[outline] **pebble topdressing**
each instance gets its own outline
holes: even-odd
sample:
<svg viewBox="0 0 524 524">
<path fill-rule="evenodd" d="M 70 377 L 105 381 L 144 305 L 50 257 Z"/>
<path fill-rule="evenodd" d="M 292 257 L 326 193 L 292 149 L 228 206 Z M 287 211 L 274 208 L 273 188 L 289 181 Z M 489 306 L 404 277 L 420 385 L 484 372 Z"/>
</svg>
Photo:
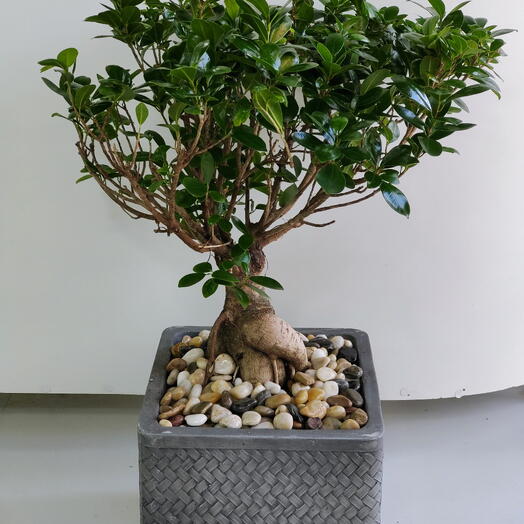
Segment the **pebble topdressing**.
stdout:
<svg viewBox="0 0 524 524">
<path fill-rule="evenodd" d="M 364 400 L 359 392 L 363 370 L 357 365 L 358 355 L 350 340 L 337 335 L 329 338 L 322 334 L 302 336 L 308 352 L 308 366 L 306 370 L 295 373 L 284 389 L 274 382 L 258 383 L 245 382 L 239 375 L 239 369 L 230 354 L 222 353 L 216 357 L 208 384 L 203 388 L 207 364 L 206 349 L 209 330 L 203 330 L 195 337 L 186 336 L 171 347 L 172 358 L 166 367 L 168 388 L 160 402 L 158 422 L 162 427 L 188 426 L 203 426 L 232 428 L 269 429 L 359 429 L 367 423 L 368 415 L 363 408 Z"/>
</svg>

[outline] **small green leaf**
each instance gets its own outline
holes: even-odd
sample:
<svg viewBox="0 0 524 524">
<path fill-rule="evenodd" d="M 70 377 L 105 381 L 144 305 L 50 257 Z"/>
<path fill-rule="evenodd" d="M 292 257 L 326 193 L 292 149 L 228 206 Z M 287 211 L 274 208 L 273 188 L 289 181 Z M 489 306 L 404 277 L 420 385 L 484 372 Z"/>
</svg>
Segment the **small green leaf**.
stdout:
<svg viewBox="0 0 524 524">
<path fill-rule="evenodd" d="M 250 279 L 253 282 L 264 287 L 277 290 L 283 290 L 283 287 L 279 282 L 272 278 L 265 276 L 251 276 Z"/>
<path fill-rule="evenodd" d="M 295 132 L 292 136 L 296 142 L 310 150 L 315 150 L 324 144 L 321 141 L 313 135 L 305 132 Z"/>
<path fill-rule="evenodd" d="M 233 287 L 233 291 L 238 301 L 244 309 L 248 306 L 250 301 L 248 296 L 244 291 L 237 287 Z"/>
<path fill-rule="evenodd" d="M 411 148 L 406 145 L 401 145 L 395 147 L 385 155 L 381 163 L 382 167 L 392 167 L 397 166 L 404 165 L 410 161 L 411 155 Z"/>
<path fill-rule="evenodd" d="M 182 183 L 189 193 L 193 196 L 199 198 L 205 196 L 207 189 L 207 185 L 195 178 L 191 177 L 184 177 Z"/>
<path fill-rule="evenodd" d="M 318 172 L 316 176 L 316 180 L 324 191 L 328 194 L 336 194 L 341 192 L 345 188 L 346 180 L 343 172 L 338 167 L 333 164 L 329 164 L 322 167 Z"/>
<path fill-rule="evenodd" d="M 468 86 L 461 89 L 451 96 L 454 98 L 459 98 L 476 95 L 484 92 L 490 90 L 490 87 L 484 85 L 476 84 L 474 85 Z"/>
<path fill-rule="evenodd" d="M 266 152 L 266 145 L 264 141 L 258 136 L 254 134 L 250 128 L 246 126 L 238 126 L 233 129 L 232 135 L 233 139 L 239 142 L 243 145 L 249 148 L 262 152 Z"/>
<path fill-rule="evenodd" d="M 321 43 L 317 43 L 316 48 L 318 52 L 322 58 L 323 62 L 327 64 L 332 64 L 333 62 L 333 56 L 329 49 L 323 44 Z"/>
<path fill-rule="evenodd" d="M 382 195 L 390 207 L 400 214 L 409 217 L 410 213 L 410 208 L 409 203 L 405 195 L 398 188 L 391 184 L 384 182 L 381 186 Z"/>
<path fill-rule="evenodd" d="M 424 129 L 425 125 L 424 121 L 420 118 L 412 111 L 406 107 L 395 105 L 394 108 L 396 111 L 404 120 L 418 128 Z"/>
<path fill-rule="evenodd" d="M 217 289 L 219 284 L 212 278 L 205 281 L 202 287 L 202 293 L 205 298 L 207 298 L 215 293 Z"/>
<path fill-rule="evenodd" d="M 323 144 L 314 150 L 317 158 L 320 162 L 324 162 L 333 161 L 339 158 L 342 154 L 341 149 L 335 147 L 328 144 Z"/>
<path fill-rule="evenodd" d="M 86 175 L 85 175 L 77 179 L 75 182 L 77 184 L 88 179 L 92 178 L 94 177 L 90 174 Z"/>
<path fill-rule="evenodd" d="M 437 141 L 429 137 L 420 135 L 422 136 L 418 136 L 418 141 L 425 152 L 432 156 L 438 156 L 442 153 L 443 149 L 441 144 Z"/>
<path fill-rule="evenodd" d="M 298 191 L 296 184 L 292 184 L 279 194 L 278 198 L 279 206 L 283 207 L 294 201 Z"/>
<path fill-rule="evenodd" d="M 201 273 L 192 273 L 184 276 L 179 280 L 178 287 L 188 287 L 193 285 L 197 283 L 203 279 L 205 274 Z"/>
<path fill-rule="evenodd" d="M 360 87 L 360 91 L 361 95 L 378 86 L 382 83 L 384 79 L 390 75 L 390 71 L 386 69 L 381 69 L 371 73 L 362 83 Z"/>
<path fill-rule="evenodd" d="M 74 48 L 67 48 L 60 52 L 57 56 L 57 60 L 67 69 L 74 64 L 76 60 L 78 55 L 78 51 Z"/>
<path fill-rule="evenodd" d="M 230 283 L 233 283 L 238 281 L 237 277 L 230 273 L 230 272 L 220 269 L 218 269 L 211 274 L 213 278 L 221 283 L 226 283 L 226 285 L 230 285 Z"/>
<path fill-rule="evenodd" d="M 206 152 L 201 155 L 200 160 L 200 167 L 203 177 L 208 184 L 212 179 L 215 173 L 215 164 L 213 156 L 210 152 Z"/>
<path fill-rule="evenodd" d="M 238 240 L 238 244 L 243 250 L 247 250 L 252 245 L 253 241 L 253 237 L 249 234 L 244 234 L 240 236 Z"/>
<path fill-rule="evenodd" d="M 135 110 L 137 118 L 139 125 L 142 125 L 147 119 L 149 114 L 149 110 L 145 104 L 141 102 L 137 105 Z"/>
<path fill-rule="evenodd" d="M 193 267 L 193 271 L 196 273 L 207 273 L 211 271 L 212 269 L 212 265 L 208 262 L 203 262 L 198 264 Z"/>
<path fill-rule="evenodd" d="M 441 0 L 428 0 L 428 1 L 433 8 L 441 18 L 445 15 L 445 5 L 443 1 Z"/>
</svg>

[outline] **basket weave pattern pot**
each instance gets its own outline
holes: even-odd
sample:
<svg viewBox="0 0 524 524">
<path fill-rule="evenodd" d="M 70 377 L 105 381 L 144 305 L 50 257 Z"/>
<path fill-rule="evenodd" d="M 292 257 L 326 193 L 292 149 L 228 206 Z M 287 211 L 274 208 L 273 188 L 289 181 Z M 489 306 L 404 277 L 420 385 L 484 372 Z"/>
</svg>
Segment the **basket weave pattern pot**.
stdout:
<svg viewBox="0 0 524 524">
<path fill-rule="evenodd" d="M 361 331 L 348 329 L 300 329 L 301 332 L 343 336 L 352 340 L 359 354 L 359 364 L 364 370 L 362 390 L 370 420 L 361 430 L 262 430 L 182 427 L 164 428 L 157 423 L 159 401 L 165 389 L 165 366 L 170 357 L 169 347 L 185 335 L 196 335 L 203 327 L 173 327 L 165 330 L 162 335 L 139 421 L 139 450 L 141 517 L 142 524 L 249 524 L 310 524 L 322 522 L 328 524 L 379 524 L 382 474 L 382 419 L 375 374 L 367 335 Z"/>
</svg>

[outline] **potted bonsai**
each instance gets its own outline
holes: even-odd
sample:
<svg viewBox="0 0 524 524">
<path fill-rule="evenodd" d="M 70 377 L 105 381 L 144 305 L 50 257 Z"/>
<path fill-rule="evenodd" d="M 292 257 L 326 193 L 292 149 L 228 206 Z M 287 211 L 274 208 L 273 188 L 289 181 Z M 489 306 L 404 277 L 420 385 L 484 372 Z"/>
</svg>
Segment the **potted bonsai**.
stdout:
<svg viewBox="0 0 524 524">
<path fill-rule="evenodd" d="M 354 205 L 380 194 L 395 212 L 409 217 L 410 207 L 399 180 L 425 156 L 456 152 L 441 140 L 474 126 L 462 120 L 466 98 L 489 90 L 499 95 L 492 68 L 502 54 L 504 30 L 462 13 L 463 3 L 447 11 L 443 0 L 430 0 L 421 17 L 412 20 L 395 6 L 378 9 L 363 0 L 325 0 L 318 9 L 311 0 L 297 0 L 284 6 L 271 6 L 264 0 L 111 0 L 112 5 L 86 20 L 106 26 L 111 36 L 127 46 L 135 63 L 131 69 L 113 63 L 94 79 L 77 74 L 77 49 L 69 48 L 39 64 L 58 73 L 57 84 L 44 77 L 44 83 L 66 101 L 67 112 L 57 115 L 73 123 L 84 173 L 77 181 L 92 180 L 129 216 L 153 221 L 156 232 L 176 237 L 204 257 L 179 283 L 182 287 L 200 284 L 204 298 L 224 287 L 225 304 L 211 330 L 200 327 L 168 328 L 162 336 L 139 424 L 142 522 L 379 522 L 382 424 L 378 395 L 367 335 L 359 330 L 294 329 L 275 314 L 266 291 L 283 287 L 266 273 L 265 247 L 301 226 L 319 228 L 331 225 L 320 218 L 323 212 Z"/>
</svg>

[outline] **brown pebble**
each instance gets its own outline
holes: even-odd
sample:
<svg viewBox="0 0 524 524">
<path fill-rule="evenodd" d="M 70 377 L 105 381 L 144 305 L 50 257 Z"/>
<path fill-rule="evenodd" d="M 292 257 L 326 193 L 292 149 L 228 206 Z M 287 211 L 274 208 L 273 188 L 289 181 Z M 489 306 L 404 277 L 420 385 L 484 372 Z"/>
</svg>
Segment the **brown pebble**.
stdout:
<svg viewBox="0 0 524 524">
<path fill-rule="evenodd" d="M 306 419 L 306 428 L 309 429 L 318 429 L 322 428 L 322 421 L 320 418 L 316 417 L 311 417 Z"/>
<path fill-rule="evenodd" d="M 302 427 L 303 427 L 301 423 L 297 421 L 293 421 L 293 429 L 302 429 Z"/>
<path fill-rule="evenodd" d="M 228 409 L 230 408 L 233 402 L 233 400 L 231 394 L 227 391 L 225 391 L 221 394 L 220 405 Z"/>
<path fill-rule="evenodd" d="M 305 373 L 301 372 L 297 372 L 294 376 L 294 380 L 304 385 L 309 386 L 313 385 L 315 381 L 314 377 Z"/>
<path fill-rule="evenodd" d="M 215 392 L 207 392 L 200 395 L 200 400 L 203 401 L 207 402 L 216 403 L 220 400 L 222 396 L 221 393 Z"/>
<path fill-rule="evenodd" d="M 287 404 L 291 402 L 291 397 L 286 393 L 281 393 L 271 397 L 266 400 L 265 405 L 270 408 L 274 409 L 281 405 Z"/>
<path fill-rule="evenodd" d="M 294 400 L 295 405 L 301 404 L 305 404 L 308 400 L 308 390 L 301 390 L 295 395 Z"/>
<path fill-rule="evenodd" d="M 274 416 L 275 412 L 274 410 L 266 406 L 262 405 L 255 407 L 254 410 L 264 417 L 270 417 Z"/>
<path fill-rule="evenodd" d="M 363 410 L 359 408 L 357 408 L 351 413 L 350 418 L 351 419 L 355 420 L 361 427 L 365 425 L 368 421 L 368 414 Z"/>
<path fill-rule="evenodd" d="M 159 419 L 169 419 L 180 413 L 184 410 L 184 405 L 181 405 L 174 407 L 169 411 L 162 413 L 159 415 Z"/>
<path fill-rule="evenodd" d="M 334 395 L 332 396 L 331 396 L 326 399 L 327 403 L 331 406 L 341 406 L 347 409 L 347 408 L 351 408 L 352 404 L 351 400 L 346 397 L 342 395 Z"/>
<path fill-rule="evenodd" d="M 360 429 L 360 424 L 359 426 L 358 422 L 351 418 L 346 420 L 341 424 L 340 429 Z"/>
<path fill-rule="evenodd" d="M 172 397 L 172 392 L 177 388 L 171 387 L 173 388 L 169 388 L 163 396 L 160 401 L 160 405 L 168 405 L 171 403 Z"/>
<path fill-rule="evenodd" d="M 191 408 L 191 414 L 206 414 L 213 405 L 211 402 L 200 402 L 196 404 Z"/>
<path fill-rule="evenodd" d="M 321 419 L 325 417 L 327 409 L 323 402 L 319 400 L 309 401 L 300 411 L 300 414 L 307 417 L 312 418 L 317 418 Z"/>
<path fill-rule="evenodd" d="M 173 408 L 168 404 L 162 404 L 161 406 L 160 404 L 159 411 L 161 413 L 163 413 L 171 410 Z"/>
<path fill-rule="evenodd" d="M 319 400 L 324 398 L 325 393 L 323 389 L 313 387 L 309 390 L 308 391 L 308 400 L 310 401 Z"/>
<path fill-rule="evenodd" d="M 181 358 L 174 358 L 166 365 L 166 370 L 169 372 L 175 369 L 182 371 L 186 369 L 187 365 L 185 361 Z"/>
<path fill-rule="evenodd" d="M 175 387 L 172 392 L 171 395 L 171 399 L 172 401 L 176 401 L 182 398 L 186 395 L 186 390 L 182 387 Z"/>
<path fill-rule="evenodd" d="M 184 416 L 180 414 L 174 417 L 170 419 L 169 419 L 172 424 L 173 427 L 176 427 L 181 425 L 184 421 Z"/>
</svg>

